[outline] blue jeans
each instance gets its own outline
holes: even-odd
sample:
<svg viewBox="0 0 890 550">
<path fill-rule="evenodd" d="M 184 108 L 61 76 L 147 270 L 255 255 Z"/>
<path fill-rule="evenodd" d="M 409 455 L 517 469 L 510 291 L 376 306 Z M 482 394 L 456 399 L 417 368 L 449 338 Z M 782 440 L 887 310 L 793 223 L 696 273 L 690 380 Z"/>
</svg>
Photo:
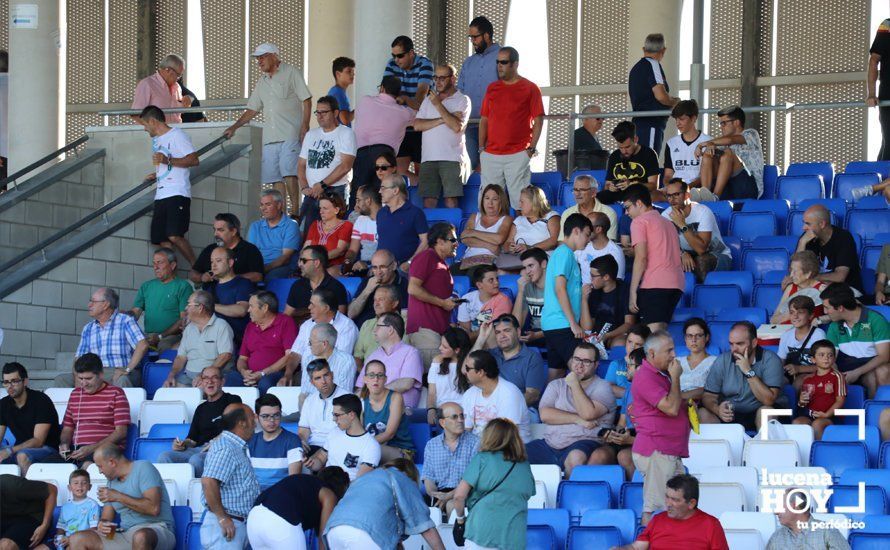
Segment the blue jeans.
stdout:
<svg viewBox="0 0 890 550">
<path fill-rule="evenodd" d="M 3 464 L 17 464 L 17 456 L 21 454 L 27 457 L 32 464 L 39 462 L 53 455 L 58 453 L 58 449 L 47 446 L 43 446 L 38 448 L 26 448 L 12 454 L 9 457 L 2 461 Z"/>
<path fill-rule="evenodd" d="M 478 124 L 468 124 L 465 130 L 465 137 L 466 147 L 471 163 L 472 170 L 478 169 L 480 162 L 478 130 Z"/>
<path fill-rule="evenodd" d="M 188 463 L 193 466 L 196 478 L 200 478 L 203 472 L 204 463 L 206 458 L 206 453 L 202 451 L 203 446 L 199 446 L 188 449 L 184 451 L 176 451 L 172 450 L 161 453 L 157 459 L 157 463 Z"/>
<path fill-rule="evenodd" d="M 208 510 L 205 512 L 200 529 L 200 540 L 202 548 L 206 549 L 221 550 L 241 550 L 245 548 L 247 544 L 247 530 L 245 522 L 233 519 L 235 530 L 234 537 L 228 541 L 225 538 L 217 516 Z"/>
<path fill-rule="evenodd" d="M 283 372 L 278 372 L 269 375 L 263 376 L 258 382 L 256 386 L 260 393 L 260 395 L 264 395 L 272 387 L 274 387 L 283 375 Z M 245 386 L 243 378 L 237 370 L 233 370 L 225 376 L 225 386 L 243 387 Z"/>
</svg>

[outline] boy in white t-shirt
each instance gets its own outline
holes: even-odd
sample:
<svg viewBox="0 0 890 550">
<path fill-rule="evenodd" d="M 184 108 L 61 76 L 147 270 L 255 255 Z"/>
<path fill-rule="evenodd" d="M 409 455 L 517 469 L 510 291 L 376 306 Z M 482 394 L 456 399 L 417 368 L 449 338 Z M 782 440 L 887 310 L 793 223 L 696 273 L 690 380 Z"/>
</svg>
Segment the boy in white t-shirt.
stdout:
<svg viewBox="0 0 890 550">
<path fill-rule="evenodd" d="M 777 354 L 783 362 L 787 380 L 799 390 L 805 378 L 815 373 L 816 367 L 810 349 L 811 344 L 826 338 L 826 334 L 821 328 L 812 326 L 815 307 L 814 301 L 808 296 L 799 295 L 791 299 L 788 305 L 791 324 L 794 327 L 781 335 Z"/>
<path fill-rule="evenodd" d="M 196 258 L 193 250 L 185 235 L 189 229 L 191 193 L 190 184 L 190 168 L 199 164 L 198 154 L 187 134 L 179 128 L 174 128 L 166 125 L 164 112 L 158 107 L 150 105 L 144 108 L 140 115 L 139 120 L 152 139 L 153 154 L 152 159 L 155 168 L 156 189 L 150 235 L 152 244 L 175 249 L 186 258 L 191 266 Z"/>
<path fill-rule="evenodd" d="M 100 519 L 101 505 L 86 495 L 91 489 L 90 476 L 85 470 L 77 469 L 70 474 L 68 487 L 72 500 L 63 504 L 56 526 L 56 535 L 55 539 L 56 547 L 68 547 L 68 537 L 77 532 L 97 528 Z"/>
<path fill-rule="evenodd" d="M 495 418 L 507 418 L 518 426 L 522 440 L 526 443 L 530 442 L 529 413 L 524 396 L 517 386 L 499 376 L 499 368 L 496 360 L 487 350 L 477 350 L 470 353 L 465 360 L 464 369 L 471 386 L 464 394 L 462 405 L 465 413 L 465 427 L 480 436 L 488 422 Z"/>
<path fill-rule="evenodd" d="M 460 298 L 465 301 L 459 305 L 458 314 L 458 321 L 463 329 L 467 331 L 473 343 L 477 339 L 482 321 L 489 321 L 502 315 L 511 313 L 513 305 L 509 297 L 501 292 L 499 286 L 498 269 L 492 265 L 483 265 L 476 268 L 471 275 L 471 282 L 478 290 L 471 291 Z M 495 346 L 493 332 L 488 342 L 483 343 L 484 348 L 491 348 Z"/>
<path fill-rule="evenodd" d="M 351 481 L 375 468 L 380 462 L 381 450 L 380 445 L 374 437 L 364 429 L 361 421 L 362 405 L 361 401 L 355 394 L 346 394 L 333 399 L 333 414 L 338 430 L 332 431 L 328 438 L 327 445 L 328 458 L 325 466 L 338 466 L 348 473 Z"/>
</svg>

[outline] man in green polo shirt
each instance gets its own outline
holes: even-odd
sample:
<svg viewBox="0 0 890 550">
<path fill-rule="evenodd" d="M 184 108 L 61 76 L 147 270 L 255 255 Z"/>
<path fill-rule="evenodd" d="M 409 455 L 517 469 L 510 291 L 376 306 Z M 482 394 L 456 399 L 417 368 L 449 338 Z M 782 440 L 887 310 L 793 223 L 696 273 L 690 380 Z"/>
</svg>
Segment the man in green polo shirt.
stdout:
<svg viewBox="0 0 890 550">
<path fill-rule="evenodd" d="M 875 311 L 861 306 L 856 300 L 852 288 L 845 283 L 832 283 L 820 294 L 825 312 L 830 318 L 832 322 L 827 332 L 827 338 L 838 347 L 837 367 L 844 375 L 847 384 L 859 383 L 867 388 L 869 398 L 874 398 L 877 386 L 890 383 L 890 325 L 882 315 Z"/>
<path fill-rule="evenodd" d="M 172 249 L 163 247 L 157 249 L 153 257 L 153 268 L 156 278 L 145 282 L 140 287 L 134 301 L 134 307 L 128 312 L 138 320 L 143 313 L 145 314 L 144 327 L 147 342 L 151 348 L 161 351 L 175 347 L 180 340 L 182 331 L 181 318 L 193 289 L 189 282 L 176 276 L 176 255 Z"/>
</svg>

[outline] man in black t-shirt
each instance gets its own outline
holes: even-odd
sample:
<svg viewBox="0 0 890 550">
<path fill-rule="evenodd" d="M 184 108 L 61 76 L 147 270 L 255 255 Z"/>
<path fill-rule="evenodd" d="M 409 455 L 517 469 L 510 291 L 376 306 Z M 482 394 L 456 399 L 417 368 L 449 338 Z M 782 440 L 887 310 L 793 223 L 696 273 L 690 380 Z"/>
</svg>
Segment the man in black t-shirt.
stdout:
<svg viewBox="0 0 890 550">
<path fill-rule="evenodd" d="M 177 438 L 173 441 L 172 450 L 161 453 L 157 458 L 157 463 L 189 463 L 194 467 L 195 477 L 200 478 L 203 470 L 209 442 L 221 433 L 222 427 L 219 422 L 225 408 L 232 403 L 241 403 L 240 396 L 222 392 L 223 379 L 219 368 L 211 366 L 203 369 L 200 378 L 200 384 L 207 399 L 196 408 L 187 437 L 183 440 Z"/>
<path fill-rule="evenodd" d="M 603 119 L 591 117 L 582 119 L 582 126 L 576 129 L 573 134 L 574 146 L 576 153 L 579 151 L 603 151 L 603 148 L 597 139 L 596 134 L 603 126 Z M 582 110 L 582 114 L 594 114 L 603 112 L 599 105 L 588 105 Z"/>
<path fill-rule="evenodd" d="M 608 254 L 593 259 L 590 263 L 591 284 L 584 286 L 585 298 L 582 302 L 581 323 L 583 329 L 592 331 L 607 348 L 624 344 L 626 333 L 636 321 L 635 315 L 629 312 L 627 301 L 628 294 L 626 286 L 623 281 L 617 278 L 618 264 L 614 257 Z"/>
<path fill-rule="evenodd" d="M 328 254 L 326 248 L 320 245 L 309 245 L 300 251 L 299 264 L 302 276 L 292 285 L 287 298 L 284 313 L 294 318 L 298 328 L 309 316 L 309 304 L 312 292 L 318 289 L 328 289 L 335 295 L 338 309 L 340 313 L 347 314 L 348 296 L 342 283 L 328 274 Z"/>
<path fill-rule="evenodd" d="M 813 252 L 819 257 L 822 271 L 816 278 L 827 283 L 836 282 L 843 282 L 856 289 L 862 291 L 861 271 L 855 242 L 850 232 L 841 227 L 832 225 L 829 211 L 823 205 L 814 205 L 806 210 L 804 214 L 804 232 L 797 243 L 797 251 L 809 250 Z M 783 288 L 792 281 L 787 275 L 783 281 Z"/>
<path fill-rule="evenodd" d="M 32 463 L 45 461 L 52 457 L 57 457 L 60 438 L 60 429 L 58 415 L 50 398 L 42 392 L 28 388 L 28 375 L 24 366 L 16 362 L 5 363 L 2 370 L 3 386 L 9 394 L 0 400 L 0 441 L 9 429 L 15 438 L 16 445 L 0 448 L 0 461 L 5 464 L 18 464 L 22 476 L 26 475 L 28 469 Z"/>
<path fill-rule="evenodd" d="M 885 19 L 880 25 L 870 49 L 870 53 L 867 70 L 867 105 L 871 107 L 877 106 L 877 102 L 890 99 L 890 59 L 884 63 L 884 56 L 890 56 L 890 19 Z M 890 160 L 890 107 L 879 107 L 879 117 L 881 126 L 882 142 L 878 160 Z M 876 94 L 876 82 L 880 76 L 881 84 L 879 90 Z"/>
<path fill-rule="evenodd" d="M 619 122 L 611 134 L 619 147 L 609 155 L 606 175 L 605 190 L 597 193 L 597 199 L 606 204 L 612 204 L 623 200 L 624 192 L 630 185 L 637 184 L 645 185 L 652 194 L 652 200 L 656 202 L 665 200 L 660 192 L 656 190 L 658 176 L 660 171 L 657 155 L 653 150 L 638 143 L 634 123 L 627 121 Z"/>
<path fill-rule="evenodd" d="M 55 527 L 52 523 L 58 491 L 55 485 L 46 482 L 26 479 L 22 476 L 3 474 L 0 479 L 0 548 L 32 548 L 31 540 L 35 538 L 38 544 L 44 540 L 49 529 Z"/>
<path fill-rule="evenodd" d="M 631 67 L 628 77 L 628 93 L 633 111 L 650 111 L 669 110 L 681 100 L 669 95 L 670 89 L 661 62 L 666 52 L 664 36 L 658 32 L 646 36 L 643 48 L 643 57 Z M 632 120 L 636 125 L 636 133 L 642 145 L 657 151 L 661 149 L 664 131 L 668 117 L 636 117 Z"/>
<path fill-rule="evenodd" d="M 264 263 L 262 255 L 257 247 L 243 239 L 240 234 L 241 223 L 236 215 L 229 213 L 220 213 L 215 216 L 215 220 L 213 225 L 215 242 L 205 247 L 200 254 L 191 269 L 189 277 L 192 282 L 204 285 L 213 282 L 214 276 L 211 270 L 211 256 L 214 249 L 223 246 L 232 250 L 234 262 L 233 270 L 235 274 L 241 276 L 255 284 L 263 281 L 264 269 Z"/>
</svg>

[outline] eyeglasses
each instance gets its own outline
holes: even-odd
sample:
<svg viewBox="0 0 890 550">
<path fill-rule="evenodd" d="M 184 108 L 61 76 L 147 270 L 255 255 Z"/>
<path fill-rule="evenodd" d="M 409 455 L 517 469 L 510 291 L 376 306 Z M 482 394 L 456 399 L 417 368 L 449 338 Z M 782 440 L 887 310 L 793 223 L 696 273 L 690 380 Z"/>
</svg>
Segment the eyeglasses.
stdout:
<svg viewBox="0 0 890 550">
<path fill-rule="evenodd" d="M 264 421 L 273 420 L 280 420 L 283 414 L 279 413 L 274 413 L 272 414 L 262 414 L 258 415 L 260 419 Z"/>
<path fill-rule="evenodd" d="M 386 189 L 390 190 L 395 189 L 396 189 L 396 186 L 387 186 L 381 185 L 380 188 L 381 190 Z"/>
<path fill-rule="evenodd" d="M 165 67 L 167 70 L 175 74 L 177 78 L 181 77 L 182 76 L 182 72 L 179 72 L 174 69 L 171 67 Z"/>
<path fill-rule="evenodd" d="M 323 115 L 332 112 L 332 110 L 315 110 L 314 113 L 316 115 Z"/>
<path fill-rule="evenodd" d="M 389 264 L 383 265 L 373 265 L 369 268 L 373 271 L 376 270 L 386 269 L 394 265 L 396 263 L 394 262 L 390 262 Z"/>
<path fill-rule="evenodd" d="M 511 61 L 509 60 L 501 60 L 499 59 L 495 62 L 499 65 L 507 65 L 511 64 Z"/>
<path fill-rule="evenodd" d="M 433 80 L 440 81 L 444 81 L 449 79 L 453 77 L 451 75 L 445 76 L 441 76 L 437 75 L 433 77 Z"/>
<path fill-rule="evenodd" d="M 722 127 L 731 123 L 732 122 L 734 122 L 731 120 L 727 120 L 723 121 L 719 121 L 719 126 Z"/>
<path fill-rule="evenodd" d="M 348 414 L 350 413 L 340 413 L 332 412 L 332 416 L 336 419 L 340 418 L 340 417 Z"/>
<path fill-rule="evenodd" d="M 97 300 L 91 299 L 90 298 L 89 303 L 100 303 L 108 301 L 103 299 L 101 300 Z"/>
<path fill-rule="evenodd" d="M 375 325 L 376 328 L 383 328 L 391 326 L 389 325 L 380 323 Z"/>
<path fill-rule="evenodd" d="M 375 165 L 375 170 L 378 171 L 388 170 L 392 168 L 392 166 L 390 165 Z"/>
<path fill-rule="evenodd" d="M 622 207 L 625 212 L 629 211 L 629 209 L 634 205 L 628 204 L 622 204 Z"/>
<path fill-rule="evenodd" d="M 405 57 L 410 52 L 404 52 L 400 53 L 394 53 L 393 52 L 392 57 L 396 59 L 401 59 Z"/>
<path fill-rule="evenodd" d="M 675 193 L 667 193 L 666 192 L 665 197 L 669 199 L 682 196 L 686 194 L 683 192 L 677 192 Z"/>
<path fill-rule="evenodd" d="M 451 237 L 453 238 L 449 238 L 443 239 L 447 241 L 448 241 L 452 243 L 457 243 L 458 241 L 459 240 L 455 237 Z"/>
<path fill-rule="evenodd" d="M 595 274 L 591 273 L 591 279 L 600 278 L 604 276 L 601 274 Z"/>
<path fill-rule="evenodd" d="M 371 373 L 365 375 L 366 380 L 367 379 L 386 379 L 387 377 L 385 373 Z"/>
<path fill-rule="evenodd" d="M 453 421 L 462 420 L 466 417 L 464 413 L 460 413 L 451 415 L 447 416 L 445 416 L 442 418 L 453 420 Z"/>
<path fill-rule="evenodd" d="M 21 384 L 23 381 L 23 379 L 19 378 L 20 379 L 4 380 L 2 381 L 2 385 L 5 387 Z"/>
<path fill-rule="evenodd" d="M 314 258 L 301 258 L 303 257 L 299 258 L 299 263 L 303 264 L 314 260 Z"/>
<path fill-rule="evenodd" d="M 593 189 L 589 187 L 587 188 L 573 188 L 573 191 L 577 193 L 586 192 L 588 192 L 592 190 Z"/>
<path fill-rule="evenodd" d="M 209 381 L 220 380 L 222 379 L 222 377 L 217 375 L 213 375 L 211 376 L 202 376 L 201 379 L 205 381 Z"/>
<path fill-rule="evenodd" d="M 483 36 L 482 34 L 478 34 L 474 35 L 473 34 L 469 34 L 468 37 L 471 40 L 475 40 Z"/>
<path fill-rule="evenodd" d="M 590 366 L 595 364 L 596 362 L 595 360 L 585 359 L 580 358 L 572 356 L 573 361 L 582 365 L 583 366 Z"/>
<path fill-rule="evenodd" d="M 702 339 L 706 337 L 706 333 L 687 333 L 686 332 L 685 337 L 691 339 Z"/>
</svg>

